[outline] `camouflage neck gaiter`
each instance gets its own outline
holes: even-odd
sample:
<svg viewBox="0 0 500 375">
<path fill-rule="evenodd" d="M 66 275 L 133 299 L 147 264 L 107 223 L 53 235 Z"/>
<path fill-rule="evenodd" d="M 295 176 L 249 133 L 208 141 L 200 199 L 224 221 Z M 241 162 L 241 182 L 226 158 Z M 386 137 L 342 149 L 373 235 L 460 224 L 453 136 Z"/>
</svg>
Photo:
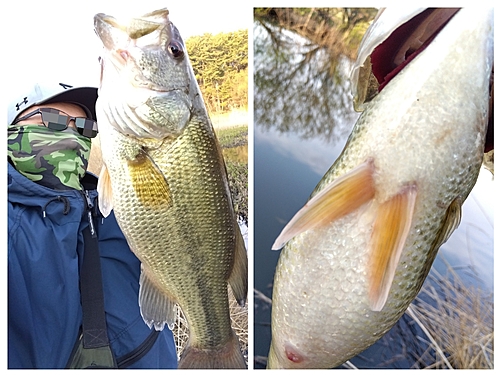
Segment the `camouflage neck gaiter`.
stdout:
<svg viewBox="0 0 500 375">
<path fill-rule="evenodd" d="M 82 189 L 80 180 L 85 174 L 88 164 L 88 159 L 90 154 L 91 142 L 89 138 L 80 135 L 74 131 L 55 131 L 40 125 L 25 125 L 8 127 L 8 154 L 15 168 L 22 174 L 31 180 L 47 187 L 58 190 Z"/>
</svg>

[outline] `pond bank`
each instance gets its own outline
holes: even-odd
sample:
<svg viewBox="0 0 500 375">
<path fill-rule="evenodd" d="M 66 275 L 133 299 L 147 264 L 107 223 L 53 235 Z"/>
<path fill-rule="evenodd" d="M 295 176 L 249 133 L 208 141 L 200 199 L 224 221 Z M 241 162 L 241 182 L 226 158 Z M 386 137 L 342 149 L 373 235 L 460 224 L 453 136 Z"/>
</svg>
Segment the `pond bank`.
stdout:
<svg viewBox="0 0 500 375">
<path fill-rule="evenodd" d="M 231 127 L 248 125 L 248 111 L 245 109 L 235 109 L 230 112 L 218 114 L 216 113 L 211 113 L 210 116 L 214 129 L 222 129 Z"/>
</svg>

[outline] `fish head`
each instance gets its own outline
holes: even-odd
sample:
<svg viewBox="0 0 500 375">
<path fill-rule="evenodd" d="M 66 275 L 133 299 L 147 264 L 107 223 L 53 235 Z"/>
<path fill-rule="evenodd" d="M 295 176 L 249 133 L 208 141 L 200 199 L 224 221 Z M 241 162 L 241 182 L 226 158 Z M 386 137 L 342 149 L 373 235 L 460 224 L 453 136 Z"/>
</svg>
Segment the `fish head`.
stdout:
<svg viewBox="0 0 500 375">
<path fill-rule="evenodd" d="M 169 21 L 167 9 L 161 9 L 124 22 L 106 14 L 100 13 L 94 16 L 94 28 L 103 45 L 103 54 L 101 58 L 101 79 L 97 104 L 98 112 L 106 116 L 109 123 L 121 132 L 131 136 L 160 139 L 180 134 L 189 121 L 193 105 L 200 92 L 190 64 L 185 45 L 177 28 Z"/>
</svg>

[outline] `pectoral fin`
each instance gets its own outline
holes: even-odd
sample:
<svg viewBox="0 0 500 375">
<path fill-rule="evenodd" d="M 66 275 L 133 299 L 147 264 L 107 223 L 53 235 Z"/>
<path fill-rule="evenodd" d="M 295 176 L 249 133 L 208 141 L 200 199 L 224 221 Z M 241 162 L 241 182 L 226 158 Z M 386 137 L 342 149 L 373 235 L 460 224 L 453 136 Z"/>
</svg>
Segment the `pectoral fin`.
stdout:
<svg viewBox="0 0 500 375">
<path fill-rule="evenodd" d="M 151 159 L 145 152 L 140 152 L 134 160 L 129 160 L 127 164 L 129 174 L 133 188 L 138 198 L 144 206 L 153 207 L 159 207 L 166 208 L 171 207 L 173 203 L 171 191 L 168 183 L 163 174 Z"/>
<path fill-rule="evenodd" d="M 98 196 L 99 196 L 98 201 L 100 211 L 104 217 L 108 217 L 110 213 L 113 208 L 112 189 L 111 185 L 111 181 L 107 167 L 103 164 L 99 177 L 97 186 Z"/>
<path fill-rule="evenodd" d="M 377 209 L 370 245 L 370 280 L 369 294 L 370 308 L 374 311 L 380 311 L 385 305 L 400 257 L 412 222 L 413 212 L 417 194 L 417 190 L 416 186 L 408 186 L 399 193 L 395 195 L 380 205 Z"/>
<path fill-rule="evenodd" d="M 372 160 L 368 160 L 348 173 L 331 182 L 329 185 L 316 195 L 300 210 L 296 214 L 285 227 L 274 243 L 272 249 L 277 250 L 284 246 L 293 237 L 307 230 L 322 226 L 331 222 L 355 210 L 373 198 L 375 194 L 375 187 L 373 179 L 374 166 Z"/>
</svg>

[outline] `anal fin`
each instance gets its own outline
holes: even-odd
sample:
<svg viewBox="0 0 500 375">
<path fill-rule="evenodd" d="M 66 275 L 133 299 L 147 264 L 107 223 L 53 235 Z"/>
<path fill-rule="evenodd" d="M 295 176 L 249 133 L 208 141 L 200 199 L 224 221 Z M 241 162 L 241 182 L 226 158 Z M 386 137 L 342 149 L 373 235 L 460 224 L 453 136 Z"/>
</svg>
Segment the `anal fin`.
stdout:
<svg viewBox="0 0 500 375">
<path fill-rule="evenodd" d="M 461 221 L 462 211 L 462 200 L 457 196 L 452 202 L 448 208 L 437 236 L 432 246 L 433 250 L 437 251 L 449 238 L 451 235 L 459 225 Z"/>
<path fill-rule="evenodd" d="M 428 262 L 424 271 L 423 270 L 424 274 L 428 274 L 431 268 L 436 255 L 440 247 L 449 239 L 452 234 L 458 227 L 461 221 L 462 211 L 462 201 L 461 197 L 456 197 L 451 203 L 448 208 L 446 212 L 439 228 L 436 236 L 430 248 L 429 255 L 429 259 L 433 261 Z"/>
<path fill-rule="evenodd" d="M 285 227 L 272 246 L 272 250 L 277 250 L 284 246 L 291 238 L 305 231 L 328 224 L 341 217 L 355 210 L 373 198 L 375 194 L 375 186 L 373 178 L 374 167 L 372 159 L 370 159 L 344 175 L 334 180 L 319 193 L 306 203 L 304 207 L 300 209 Z"/>
<path fill-rule="evenodd" d="M 374 311 L 381 311 L 387 300 L 391 285 L 395 275 L 396 268 L 398 263 L 410 229 L 413 215 L 413 211 L 417 194 L 417 188 L 414 184 L 401 190 L 400 192 L 381 204 L 377 209 L 370 245 L 370 261 L 369 265 L 370 273 L 369 299 L 370 303 L 370 308 Z"/>
</svg>

